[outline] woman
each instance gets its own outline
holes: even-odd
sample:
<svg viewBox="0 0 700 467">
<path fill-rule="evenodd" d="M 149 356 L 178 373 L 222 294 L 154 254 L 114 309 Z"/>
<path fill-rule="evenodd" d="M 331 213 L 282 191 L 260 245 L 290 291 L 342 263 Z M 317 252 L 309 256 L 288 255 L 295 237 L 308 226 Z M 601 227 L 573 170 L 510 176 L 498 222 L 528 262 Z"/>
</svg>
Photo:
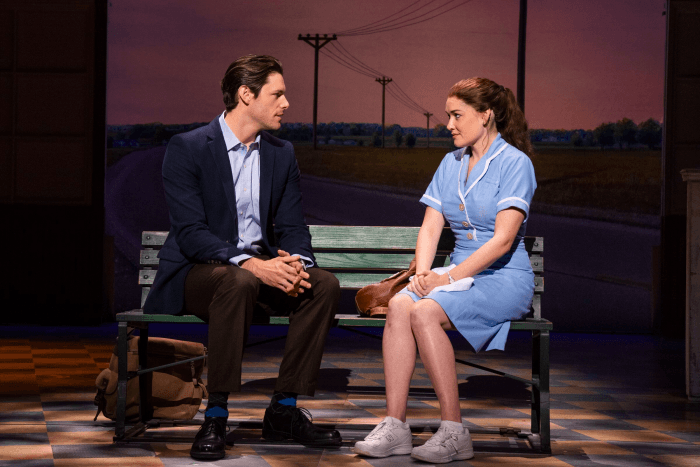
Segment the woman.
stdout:
<svg viewBox="0 0 700 467">
<path fill-rule="evenodd" d="M 519 319 L 528 313 L 534 289 L 534 277 L 523 241 L 529 207 L 536 186 L 534 170 L 529 156 L 532 152 L 526 121 L 511 90 L 485 78 L 473 78 L 455 83 L 445 104 L 449 120 L 447 127 L 459 149 L 445 156 L 421 200 L 426 207 L 425 217 L 418 236 L 416 251 L 417 272 L 408 286 L 390 301 L 383 339 L 383 351 L 387 401 L 387 417 L 362 441 L 356 443 L 354 453 L 376 457 L 411 453 L 412 457 L 428 462 L 442 463 L 474 457 L 469 431 L 462 424 L 453 349 L 445 330 L 454 326 L 476 350 L 504 349 L 511 320 Z M 416 345 L 439 400 L 442 420 L 439 430 L 424 445 L 413 448 L 410 428 L 405 422 L 409 385 L 415 367 Z M 456 241 L 449 267 L 430 270 L 445 220 L 449 222 Z"/>
</svg>

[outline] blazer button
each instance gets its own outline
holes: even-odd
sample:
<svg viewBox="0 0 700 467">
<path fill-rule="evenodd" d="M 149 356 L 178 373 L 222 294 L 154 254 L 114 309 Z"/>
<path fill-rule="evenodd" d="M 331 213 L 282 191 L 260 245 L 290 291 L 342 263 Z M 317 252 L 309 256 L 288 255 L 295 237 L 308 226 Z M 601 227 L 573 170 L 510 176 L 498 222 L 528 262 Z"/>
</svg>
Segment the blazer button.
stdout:
<svg viewBox="0 0 700 467">
<path fill-rule="evenodd" d="M 467 221 L 463 221 L 462 224 L 465 228 L 471 227 L 470 226 L 470 225 Z"/>
<path fill-rule="evenodd" d="M 459 210 L 462 211 L 464 211 L 465 207 L 465 205 L 464 204 L 460 204 L 459 206 Z"/>
<path fill-rule="evenodd" d="M 468 239 L 471 240 L 473 239 L 473 237 L 472 233 L 468 233 L 467 236 Z"/>
</svg>

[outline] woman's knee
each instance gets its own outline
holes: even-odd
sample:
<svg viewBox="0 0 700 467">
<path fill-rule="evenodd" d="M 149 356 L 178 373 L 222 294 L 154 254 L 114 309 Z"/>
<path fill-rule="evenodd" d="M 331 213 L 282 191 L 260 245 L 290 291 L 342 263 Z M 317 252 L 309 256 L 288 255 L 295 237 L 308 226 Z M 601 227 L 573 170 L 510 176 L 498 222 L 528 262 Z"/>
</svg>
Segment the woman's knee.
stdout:
<svg viewBox="0 0 700 467">
<path fill-rule="evenodd" d="M 402 294 L 398 294 L 391 298 L 388 304 L 387 315 L 387 323 L 395 321 L 408 319 L 409 314 L 409 310 L 413 307 L 414 303 L 410 297 Z"/>
<path fill-rule="evenodd" d="M 442 327 L 442 322 L 447 317 L 441 307 L 435 302 L 431 300 L 420 300 L 415 306 L 411 308 L 409 317 L 412 329 L 416 332 L 419 332 L 429 326 L 434 326 L 436 325 Z"/>
</svg>

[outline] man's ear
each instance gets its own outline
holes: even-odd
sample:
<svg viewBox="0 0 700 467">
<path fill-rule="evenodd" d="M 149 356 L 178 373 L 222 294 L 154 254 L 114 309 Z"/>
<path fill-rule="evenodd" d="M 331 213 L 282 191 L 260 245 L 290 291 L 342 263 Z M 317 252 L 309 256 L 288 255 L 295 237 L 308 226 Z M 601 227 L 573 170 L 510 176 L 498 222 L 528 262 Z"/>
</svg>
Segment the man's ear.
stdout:
<svg viewBox="0 0 700 467">
<path fill-rule="evenodd" d="M 239 101 L 241 101 L 245 106 L 249 105 L 252 98 L 253 98 L 253 94 L 248 86 L 244 85 L 241 85 L 238 89 L 238 93 Z"/>
</svg>

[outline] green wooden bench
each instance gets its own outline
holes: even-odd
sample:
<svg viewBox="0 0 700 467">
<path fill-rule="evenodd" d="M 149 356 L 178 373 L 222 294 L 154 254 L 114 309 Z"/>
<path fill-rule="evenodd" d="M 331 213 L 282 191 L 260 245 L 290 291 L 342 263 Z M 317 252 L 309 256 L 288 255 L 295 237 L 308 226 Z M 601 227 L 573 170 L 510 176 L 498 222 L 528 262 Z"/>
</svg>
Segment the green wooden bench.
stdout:
<svg viewBox="0 0 700 467">
<path fill-rule="evenodd" d="M 419 228 L 411 227 L 313 226 L 309 226 L 318 266 L 334 273 L 339 280 L 342 289 L 356 290 L 366 285 L 377 282 L 407 267 L 413 257 Z M 531 433 L 511 429 L 489 430 L 484 432 L 516 435 L 528 439 L 534 450 L 550 454 L 549 351 L 549 333 L 553 327 L 551 322 L 541 317 L 541 295 L 544 289 L 543 268 L 543 237 L 526 237 L 525 243 L 535 275 L 535 292 L 530 315 L 525 319 L 511 322 L 511 330 L 524 330 L 532 332 L 532 379 L 522 378 L 459 359 L 457 362 L 522 382 L 532 388 L 531 411 Z M 146 351 L 149 323 L 204 323 L 196 316 L 154 315 L 143 314 L 142 309 L 117 314 L 118 330 L 119 381 L 115 441 L 127 441 L 144 432 L 152 415 L 144 404 L 140 404 L 140 422 L 127 431 L 125 419 L 127 378 L 152 371 L 147 365 Z M 140 255 L 141 270 L 139 274 L 139 283 L 142 287 L 141 306 L 145 301 L 156 274 L 158 248 L 163 244 L 169 232 L 145 231 L 142 235 L 143 250 Z M 358 330 L 362 327 L 383 327 L 386 319 L 363 317 L 354 311 L 348 314 L 337 314 L 334 321 L 335 326 L 377 338 L 381 337 Z M 138 372 L 126 375 L 127 328 L 140 328 L 139 352 L 140 368 Z M 449 228 L 445 228 L 441 237 L 433 267 L 449 264 L 449 255 L 454 245 L 454 238 Z M 273 316 L 258 320 L 253 324 L 289 325 L 289 318 Z M 140 388 L 141 401 L 145 400 L 148 389 L 143 384 Z"/>
</svg>

